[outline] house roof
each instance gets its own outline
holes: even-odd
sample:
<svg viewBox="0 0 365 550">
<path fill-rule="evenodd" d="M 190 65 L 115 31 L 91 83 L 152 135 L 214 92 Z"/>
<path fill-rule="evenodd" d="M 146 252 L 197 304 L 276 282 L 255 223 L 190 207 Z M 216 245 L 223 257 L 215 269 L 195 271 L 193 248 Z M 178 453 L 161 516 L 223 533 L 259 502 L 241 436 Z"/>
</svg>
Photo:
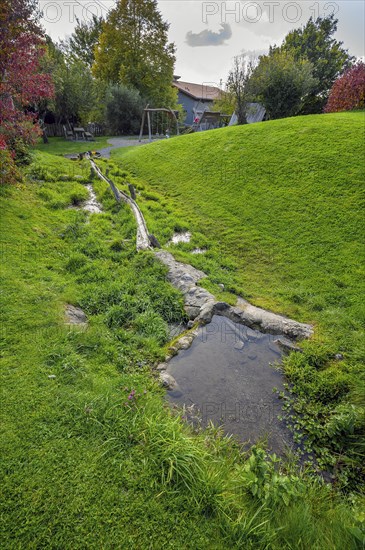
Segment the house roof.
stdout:
<svg viewBox="0 0 365 550">
<path fill-rule="evenodd" d="M 180 81 L 174 81 L 173 84 L 179 91 L 196 100 L 213 101 L 219 98 L 222 92 L 219 88 L 213 86 L 209 86 L 204 84 L 198 84 Z"/>
</svg>

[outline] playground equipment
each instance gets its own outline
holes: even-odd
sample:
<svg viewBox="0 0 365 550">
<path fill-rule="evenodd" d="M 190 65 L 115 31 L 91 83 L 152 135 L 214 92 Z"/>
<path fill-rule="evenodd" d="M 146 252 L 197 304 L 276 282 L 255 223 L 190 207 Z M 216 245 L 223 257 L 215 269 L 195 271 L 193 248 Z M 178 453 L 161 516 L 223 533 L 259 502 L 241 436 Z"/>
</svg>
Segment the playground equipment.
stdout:
<svg viewBox="0 0 365 550">
<path fill-rule="evenodd" d="M 150 108 L 147 106 L 143 112 L 140 132 L 139 139 L 141 142 L 146 118 L 147 117 L 149 140 L 151 143 L 152 139 L 153 130 L 155 130 L 155 135 L 158 137 L 170 137 L 172 127 L 176 125 L 176 135 L 179 135 L 179 125 L 177 116 L 177 112 L 167 108 Z M 160 128 L 161 132 L 158 132 Z"/>
</svg>

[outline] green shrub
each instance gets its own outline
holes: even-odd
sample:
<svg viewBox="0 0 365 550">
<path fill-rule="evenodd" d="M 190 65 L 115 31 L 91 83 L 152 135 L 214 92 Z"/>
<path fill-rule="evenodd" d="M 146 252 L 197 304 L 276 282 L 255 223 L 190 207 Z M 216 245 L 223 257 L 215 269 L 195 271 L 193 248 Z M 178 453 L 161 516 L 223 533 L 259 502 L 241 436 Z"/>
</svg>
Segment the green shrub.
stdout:
<svg viewBox="0 0 365 550">
<path fill-rule="evenodd" d="M 138 132 L 140 125 L 141 116 L 143 108 L 143 102 L 137 90 L 121 85 L 112 85 L 108 90 L 105 98 L 106 112 L 106 118 L 108 126 L 112 134 L 116 135 L 125 134 L 133 134 Z"/>
<path fill-rule="evenodd" d="M 20 172 L 17 168 L 11 155 L 9 151 L 5 149 L 0 149 L 0 185 L 11 184 L 13 185 L 22 181 L 22 176 Z"/>
</svg>

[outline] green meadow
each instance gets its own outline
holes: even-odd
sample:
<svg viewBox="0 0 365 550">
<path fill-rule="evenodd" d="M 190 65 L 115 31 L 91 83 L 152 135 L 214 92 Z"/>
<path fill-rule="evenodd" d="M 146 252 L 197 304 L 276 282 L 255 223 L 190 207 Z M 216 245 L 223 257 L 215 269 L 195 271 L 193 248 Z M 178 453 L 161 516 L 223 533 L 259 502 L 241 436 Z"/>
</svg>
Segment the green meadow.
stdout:
<svg viewBox="0 0 365 550">
<path fill-rule="evenodd" d="M 361 549 L 364 539 L 361 488 L 363 404 L 362 400 L 361 263 L 361 205 L 363 113 L 292 119 L 196 134 L 113 154 L 112 160 L 98 163 L 124 191 L 133 182 L 149 228 L 164 245 L 175 231 L 190 230 L 193 241 L 170 248 L 177 257 L 207 271 L 204 286 L 231 303 L 236 293 L 259 305 L 316 325 L 313 341 L 302 344 L 303 353 L 290 355 L 283 364 L 292 386 L 296 428 L 305 434 L 305 444 L 318 455 L 318 464 L 332 472 L 333 484 L 325 484 L 310 465 L 301 470 L 293 461 L 278 463 L 259 446 L 243 454 L 238 443 L 222 435 L 220 429 L 192 430 L 166 402 L 153 366 L 164 358 L 169 342 L 169 324 L 184 321 L 182 297 L 166 280 L 166 270 L 150 252 L 135 252 L 135 222 L 126 205 L 116 204 L 108 185 L 92 177 L 87 161 L 73 162 L 59 157 L 60 153 L 75 152 L 71 144 L 52 142 L 34 152 L 32 164 L 24 170 L 24 180 L 14 187 L 0 186 L 2 275 L 1 316 L 1 510 L 1 548 L 108 549 L 224 549 L 228 548 L 277 549 Z M 80 306 L 88 316 L 87 328 L 65 325 L 65 304 Z M 84 184 L 92 182 L 104 213 L 88 214 L 80 208 L 88 193 Z M 206 248 L 206 254 L 192 255 L 192 247 Z"/>
<path fill-rule="evenodd" d="M 230 300 L 229 292 L 242 296 L 257 305 L 314 325 L 315 335 L 311 341 L 303 343 L 304 354 L 290 356 L 284 366 L 297 398 L 295 406 L 299 415 L 295 422 L 307 435 L 306 445 L 309 451 L 315 450 L 323 466 L 335 468 L 339 485 L 348 483 L 350 477 L 355 487 L 364 474 L 361 464 L 365 451 L 363 435 L 364 417 L 364 250 L 364 112 L 293 118 L 199 133 L 146 146 L 122 155 L 116 150 L 111 157 L 116 164 L 132 172 L 150 230 L 166 245 L 174 231 L 190 230 L 193 240 L 170 248 L 178 259 L 186 261 L 208 273 L 205 285 L 219 297 Z M 206 253 L 198 255 L 190 253 L 196 248 L 206 249 Z M 218 286 L 219 282 L 225 285 L 224 291 Z"/>
</svg>

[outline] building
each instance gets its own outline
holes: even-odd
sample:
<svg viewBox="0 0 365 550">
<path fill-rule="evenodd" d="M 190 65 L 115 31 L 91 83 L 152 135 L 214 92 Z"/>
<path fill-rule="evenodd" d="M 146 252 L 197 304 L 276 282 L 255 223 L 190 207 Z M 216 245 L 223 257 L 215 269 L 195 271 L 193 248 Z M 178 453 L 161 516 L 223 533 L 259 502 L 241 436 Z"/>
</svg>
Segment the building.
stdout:
<svg viewBox="0 0 365 550">
<path fill-rule="evenodd" d="M 182 105 L 186 113 L 185 124 L 192 125 L 196 118 L 200 118 L 203 113 L 207 111 L 211 111 L 214 100 L 218 99 L 223 92 L 220 88 L 203 84 L 198 84 L 186 82 L 178 80 L 181 77 L 176 77 L 172 85 L 178 89 L 178 103 Z"/>
<path fill-rule="evenodd" d="M 221 126 L 228 123 L 226 115 L 219 116 L 221 113 L 212 112 L 213 102 L 221 97 L 223 92 L 220 88 L 203 84 L 198 84 L 181 81 L 179 76 L 174 76 L 173 86 L 177 88 L 178 92 L 178 103 L 183 106 L 186 115 L 185 124 L 191 126 L 196 126 L 195 130 L 203 130 Z M 259 122 L 267 120 L 267 114 L 264 106 L 258 103 L 247 103 L 247 123 Z M 235 124 L 238 121 L 235 112 L 231 118 L 229 125 Z M 198 124 L 194 125 L 195 120 L 199 120 Z"/>
</svg>

